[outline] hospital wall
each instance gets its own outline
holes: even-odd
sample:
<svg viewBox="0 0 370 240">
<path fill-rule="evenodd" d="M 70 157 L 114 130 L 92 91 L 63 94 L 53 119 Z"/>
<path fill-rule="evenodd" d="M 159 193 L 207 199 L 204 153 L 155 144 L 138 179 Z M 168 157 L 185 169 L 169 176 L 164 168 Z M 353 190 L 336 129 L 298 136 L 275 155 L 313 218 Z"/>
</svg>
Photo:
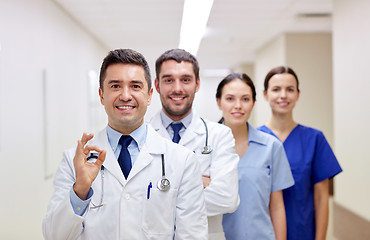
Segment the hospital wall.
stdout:
<svg viewBox="0 0 370 240">
<path fill-rule="evenodd" d="M 259 50 L 256 55 L 255 68 L 255 81 L 259 95 L 254 112 L 254 124 L 258 125 L 266 123 L 270 117 L 270 108 L 261 95 L 264 77 L 270 68 L 282 64 L 290 66 L 296 71 L 300 80 L 300 87 L 301 93 L 299 101 L 294 112 L 294 118 L 299 122 L 319 129 L 323 131 L 334 151 L 344 171 L 334 179 L 334 194 L 332 201 L 329 235 L 335 237 L 332 239 L 370 239 L 370 187 L 369 171 L 370 167 L 370 129 L 369 125 L 370 119 L 370 96 L 367 91 L 370 87 L 370 81 L 367 71 L 370 60 L 370 29 L 368 25 L 370 18 L 367 13 L 370 8 L 370 2 L 359 0 L 334 0 L 333 25 L 332 34 L 319 33 L 307 34 L 288 33 L 278 36 Z"/>
<path fill-rule="evenodd" d="M 334 123 L 334 138 L 336 154 L 344 170 L 335 180 L 335 201 L 334 208 L 336 216 L 334 222 L 334 234 L 342 239 L 370 239 L 370 158 L 370 126 L 370 96 L 369 92 L 370 86 L 369 68 L 370 64 L 370 29 L 369 25 L 370 19 L 369 11 L 370 7 L 370 1 L 364 0 L 334 0 L 333 29 L 333 69 Z"/>
<path fill-rule="evenodd" d="M 88 106 L 96 106 L 95 102 L 91 101 L 94 93 L 97 100 L 97 88 L 90 82 L 95 79 L 101 63 L 102 58 L 106 55 L 107 49 L 88 33 L 50 0 L 1 0 L 0 5 L 0 162 L 1 166 L 0 175 L 0 239 L 42 239 L 41 223 L 49 200 L 52 194 L 52 181 L 55 170 L 62 157 L 62 150 L 74 146 L 83 131 L 90 131 L 106 119 L 100 119 L 91 123 L 89 116 Z"/>
</svg>

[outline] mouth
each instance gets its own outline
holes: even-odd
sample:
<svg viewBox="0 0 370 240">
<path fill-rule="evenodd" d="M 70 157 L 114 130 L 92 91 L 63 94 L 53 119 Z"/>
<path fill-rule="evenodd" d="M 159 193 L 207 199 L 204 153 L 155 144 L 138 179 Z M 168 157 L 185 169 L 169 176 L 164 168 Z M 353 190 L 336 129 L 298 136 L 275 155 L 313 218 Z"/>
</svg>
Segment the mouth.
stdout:
<svg viewBox="0 0 370 240">
<path fill-rule="evenodd" d="M 169 98 L 174 101 L 177 102 L 184 100 L 186 97 L 187 96 L 170 96 Z"/>
<path fill-rule="evenodd" d="M 124 105 L 126 106 L 116 106 L 117 109 L 124 110 L 128 110 L 133 109 L 136 107 L 134 106 L 130 106 Z"/>
<path fill-rule="evenodd" d="M 287 102 L 278 102 L 278 105 L 282 107 L 288 106 L 289 103 Z"/>
<path fill-rule="evenodd" d="M 236 117 L 242 117 L 244 114 L 240 112 L 234 112 L 230 114 L 233 116 Z"/>
</svg>

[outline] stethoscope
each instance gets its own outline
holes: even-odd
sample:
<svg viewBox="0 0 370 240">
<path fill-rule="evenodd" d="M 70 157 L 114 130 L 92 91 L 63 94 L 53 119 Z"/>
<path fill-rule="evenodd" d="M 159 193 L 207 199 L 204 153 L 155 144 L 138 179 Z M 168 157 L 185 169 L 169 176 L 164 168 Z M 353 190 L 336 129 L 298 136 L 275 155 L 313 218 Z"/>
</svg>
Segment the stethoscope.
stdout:
<svg viewBox="0 0 370 240">
<path fill-rule="evenodd" d="M 164 154 L 161 154 L 162 166 L 162 175 L 161 179 L 158 180 L 157 187 L 160 191 L 166 192 L 170 189 L 171 185 L 169 180 L 170 179 L 166 178 L 165 171 L 165 167 Z M 105 169 L 103 165 L 102 165 L 100 170 L 101 174 L 101 196 L 100 201 L 98 205 L 95 205 L 91 200 L 91 203 L 93 206 L 89 208 L 94 209 L 99 208 L 107 204 L 103 203 L 104 197 L 104 175 Z M 98 157 L 99 156 L 95 153 L 89 153 L 91 154 L 87 157 L 87 161 L 89 161 L 91 159 L 97 159 Z"/>
<path fill-rule="evenodd" d="M 200 153 L 204 154 L 208 154 L 212 152 L 213 150 L 211 146 L 208 146 L 208 128 L 206 123 L 202 117 L 199 118 L 202 120 L 202 121 L 205 127 L 206 132 L 206 136 L 205 147 L 204 145 L 202 152 Z"/>
</svg>

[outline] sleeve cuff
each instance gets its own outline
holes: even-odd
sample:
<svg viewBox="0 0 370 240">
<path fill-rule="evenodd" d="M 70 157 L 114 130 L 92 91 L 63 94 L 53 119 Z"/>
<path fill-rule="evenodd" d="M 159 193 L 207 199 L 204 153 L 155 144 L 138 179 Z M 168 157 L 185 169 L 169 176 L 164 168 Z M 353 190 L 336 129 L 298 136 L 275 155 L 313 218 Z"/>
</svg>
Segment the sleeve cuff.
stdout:
<svg viewBox="0 0 370 240">
<path fill-rule="evenodd" d="M 73 210 L 74 211 L 76 215 L 82 216 L 85 212 L 91 200 L 92 194 L 93 196 L 93 192 L 92 188 L 90 188 L 86 200 L 82 200 L 77 196 L 72 187 L 70 193 L 70 200 Z"/>
</svg>

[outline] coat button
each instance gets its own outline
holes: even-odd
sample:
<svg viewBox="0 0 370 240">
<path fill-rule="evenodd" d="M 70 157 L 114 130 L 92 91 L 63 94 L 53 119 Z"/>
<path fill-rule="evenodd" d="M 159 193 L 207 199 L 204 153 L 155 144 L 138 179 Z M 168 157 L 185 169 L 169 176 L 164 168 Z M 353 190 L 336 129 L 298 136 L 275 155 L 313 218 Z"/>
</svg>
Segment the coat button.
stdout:
<svg viewBox="0 0 370 240">
<path fill-rule="evenodd" d="M 129 200 L 130 199 L 130 195 L 128 194 L 126 194 L 125 197 L 126 200 Z"/>
</svg>

